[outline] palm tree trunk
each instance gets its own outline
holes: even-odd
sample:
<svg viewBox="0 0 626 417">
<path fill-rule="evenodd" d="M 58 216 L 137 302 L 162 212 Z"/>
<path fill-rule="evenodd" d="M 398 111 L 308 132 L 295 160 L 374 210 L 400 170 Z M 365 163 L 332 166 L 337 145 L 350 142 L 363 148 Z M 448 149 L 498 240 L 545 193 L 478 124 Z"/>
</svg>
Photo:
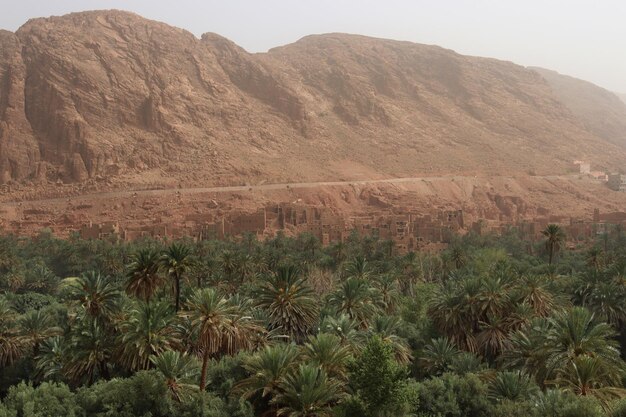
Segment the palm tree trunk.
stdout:
<svg viewBox="0 0 626 417">
<path fill-rule="evenodd" d="M 550 245 L 549 248 L 549 265 L 552 265 L 553 258 L 553 254 L 554 250 L 552 245 Z"/>
<path fill-rule="evenodd" d="M 109 380 L 110 378 L 110 373 L 108 368 L 106 362 L 102 361 L 99 365 L 100 371 L 100 376 L 105 380 Z"/>
<path fill-rule="evenodd" d="M 175 287 L 175 311 L 178 312 L 180 308 L 180 278 L 177 274 L 175 277 L 174 283 Z"/>
<path fill-rule="evenodd" d="M 203 353 L 202 363 L 201 374 L 201 379 L 199 387 L 200 391 L 204 391 L 206 384 L 206 375 L 208 366 L 209 354 L 209 350 L 205 349 Z"/>
</svg>

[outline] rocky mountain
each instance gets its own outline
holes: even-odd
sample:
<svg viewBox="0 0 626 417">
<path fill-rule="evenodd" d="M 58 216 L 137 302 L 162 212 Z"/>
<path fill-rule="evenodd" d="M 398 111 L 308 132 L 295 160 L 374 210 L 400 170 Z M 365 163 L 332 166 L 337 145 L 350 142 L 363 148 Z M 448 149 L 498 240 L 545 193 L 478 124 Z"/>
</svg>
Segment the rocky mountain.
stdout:
<svg viewBox="0 0 626 417">
<path fill-rule="evenodd" d="M 0 184 L 13 181 L 42 183 L 100 181 L 107 178 L 138 184 L 223 184 L 389 177 L 455 173 L 473 174 L 562 173 L 570 160 L 584 158 L 601 167 L 614 167 L 626 161 L 626 144 L 616 121 L 624 107 L 609 111 L 610 97 L 603 101 L 581 99 L 580 107 L 570 94 L 555 88 L 553 77 L 505 61 L 463 56 L 440 47 L 340 34 L 312 36 L 262 54 L 251 54 L 221 36 L 209 33 L 199 39 L 188 32 L 126 12 L 97 11 L 29 21 L 15 33 L 0 31 Z M 595 122 L 593 110 L 580 110 L 585 106 L 601 106 L 611 117 Z"/>
<path fill-rule="evenodd" d="M 617 93 L 618 97 L 626 104 L 626 94 L 622 93 Z"/>
<path fill-rule="evenodd" d="M 557 72 L 540 68 L 532 68 L 541 74 L 551 86 L 554 92 L 561 102 L 565 104 L 572 113 L 583 123 L 587 130 L 608 141 L 621 146 L 626 145 L 626 104 L 614 93 L 588 82 L 564 75 Z"/>
</svg>

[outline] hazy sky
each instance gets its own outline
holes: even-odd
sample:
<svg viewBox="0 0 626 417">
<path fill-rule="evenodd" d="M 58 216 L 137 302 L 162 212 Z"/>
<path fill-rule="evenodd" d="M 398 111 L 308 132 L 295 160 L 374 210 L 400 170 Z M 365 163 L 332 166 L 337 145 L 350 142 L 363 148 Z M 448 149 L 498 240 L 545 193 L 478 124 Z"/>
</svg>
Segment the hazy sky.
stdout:
<svg viewBox="0 0 626 417">
<path fill-rule="evenodd" d="M 232 40 L 249 51 L 257 52 L 291 42 L 311 33 L 344 32 L 440 45 L 464 54 L 486 56 L 513 61 L 523 65 L 544 67 L 591 81 L 608 89 L 626 93 L 626 0 L 341 0 L 108 0 L 1 0 L 0 27 L 14 31 L 29 18 L 63 14 L 74 11 L 115 8 L 127 10 L 189 30 L 198 36 L 205 32 L 216 32 Z"/>
</svg>

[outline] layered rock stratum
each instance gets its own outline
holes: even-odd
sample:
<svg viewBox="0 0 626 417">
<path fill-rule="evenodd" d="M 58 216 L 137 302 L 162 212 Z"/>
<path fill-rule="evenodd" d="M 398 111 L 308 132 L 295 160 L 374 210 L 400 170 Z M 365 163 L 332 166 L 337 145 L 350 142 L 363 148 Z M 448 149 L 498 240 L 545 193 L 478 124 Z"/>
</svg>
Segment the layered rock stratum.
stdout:
<svg viewBox="0 0 626 417">
<path fill-rule="evenodd" d="M 463 56 L 440 47 L 342 34 L 315 35 L 261 54 L 251 54 L 219 35 L 208 33 L 198 39 L 189 32 L 121 11 L 97 11 L 30 20 L 15 33 L 0 31 L 0 181 L 32 184 L 79 183 L 107 179 L 127 184 L 226 185 L 246 183 L 364 179 L 444 174 L 501 175 L 517 173 L 558 174 L 574 159 L 588 159 L 598 168 L 614 169 L 626 162 L 625 107 L 613 94 L 605 96 L 592 84 L 578 91 L 577 80 L 556 81 L 560 76 L 497 60 Z"/>
</svg>

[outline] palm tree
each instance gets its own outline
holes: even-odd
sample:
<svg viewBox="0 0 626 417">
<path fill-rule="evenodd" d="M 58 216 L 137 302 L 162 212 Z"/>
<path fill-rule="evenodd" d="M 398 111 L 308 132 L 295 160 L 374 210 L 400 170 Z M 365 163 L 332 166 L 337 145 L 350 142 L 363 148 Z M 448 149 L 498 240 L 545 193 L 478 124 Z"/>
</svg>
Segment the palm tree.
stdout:
<svg viewBox="0 0 626 417">
<path fill-rule="evenodd" d="M 152 356 L 150 359 L 156 370 L 162 374 L 165 380 L 169 392 L 176 401 L 181 402 L 191 392 L 199 390 L 197 383 L 199 368 L 197 362 L 194 358 L 186 354 L 175 351 L 167 350 L 157 356 Z"/>
<path fill-rule="evenodd" d="M 68 359 L 63 369 L 63 373 L 69 378 L 74 381 L 79 381 L 85 377 L 88 384 L 92 384 L 98 376 L 107 380 L 110 376 L 109 368 L 112 355 L 112 337 L 98 321 L 90 318 L 84 318 L 72 332 L 68 349 Z"/>
<path fill-rule="evenodd" d="M 544 318 L 536 318 L 521 329 L 512 333 L 509 338 L 509 348 L 505 350 L 501 358 L 502 361 L 507 368 L 522 369 L 531 375 L 535 377 L 536 382 L 543 387 L 546 379 L 549 373 L 548 366 L 549 349 L 547 336 L 551 329 L 550 322 Z"/>
<path fill-rule="evenodd" d="M 354 278 L 363 280 L 367 279 L 371 276 L 372 272 L 370 266 L 365 257 L 361 256 L 357 256 L 347 263 L 346 265 L 344 274 L 346 278 Z"/>
<path fill-rule="evenodd" d="M 245 398 L 249 398 L 256 394 L 261 394 L 262 398 L 273 397 L 278 391 L 279 382 L 286 376 L 286 374 L 296 366 L 300 357 L 300 353 L 297 347 L 292 344 L 279 344 L 271 346 L 267 346 L 258 352 L 246 359 L 243 366 L 250 376 L 242 380 L 235 386 L 234 390 L 243 392 Z"/>
<path fill-rule="evenodd" d="M 229 284 L 232 284 L 232 277 L 237 269 L 237 263 L 236 254 L 233 252 L 228 250 L 224 250 L 221 254 L 219 258 L 219 263 L 223 272 L 225 274 Z"/>
<path fill-rule="evenodd" d="M 547 335 L 549 368 L 557 372 L 570 367 L 576 358 L 583 355 L 598 358 L 609 373 L 621 374 L 624 368 L 624 364 L 620 357 L 619 347 L 615 339 L 616 333 L 608 323 L 597 322 L 593 314 L 583 307 L 575 307 L 570 310 L 558 313 L 549 319 L 551 330 Z"/>
<path fill-rule="evenodd" d="M 278 268 L 277 273 L 263 280 L 259 285 L 255 292 L 257 306 L 265 310 L 269 317 L 270 328 L 278 328 L 296 340 L 301 340 L 309 331 L 317 319 L 319 308 L 319 303 L 316 299 L 313 291 L 307 284 L 297 268 L 292 266 Z"/>
<path fill-rule="evenodd" d="M 543 277 L 536 275 L 530 275 L 522 278 L 515 286 L 515 298 L 525 304 L 529 305 L 537 316 L 546 317 L 559 303 L 559 301 L 552 291 L 548 283 Z"/>
<path fill-rule="evenodd" d="M 362 337 L 360 346 L 365 346 L 368 340 L 373 336 L 377 336 L 385 343 L 391 346 L 396 360 L 400 363 L 407 364 L 413 359 L 410 348 L 405 339 L 397 335 L 402 324 L 402 320 L 398 317 L 392 316 L 381 315 L 374 318 L 367 332 L 361 333 Z"/>
<path fill-rule="evenodd" d="M 482 361 L 479 357 L 472 353 L 468 352 L 460 352 L 459 354 L 454 356 L 449 366 L 449 370 L 454 373 L 460 375 L 465 375 L 469 373 L 478 374 L 488 372 L 488 365 Z"/>
<path fill-rule="evenodd" d="M 617 399 L 626 398 L 626 389 L 622 388 L 621 375 L 611 371 L 606 367 L 601 358 L 585 355 L 579 355 L 565 368 L 560 371 L 556 379 L 550 382 L 551 385 L 555 385 L 563 389 L 574 393 L 575 395 L 595 397 L 606 410 L 610 409 L 610 403 Z"/>
<path fill-rule="evenodd" d="M 473 301 L 475 320 L 479 322 L 485 322 L 489 318 L 504 317 L 508 315 L 512 308 L 511 291 L 511 287 L 507 280 L 499 277 L 490 276 L 479 281 L 479 291 Z M 467 281 L 471 283 L 472 279 Z"/>
<path fill-rule="evenodd" d="M 211 356 L 219 352 L 224 343 L 225 333 L 230 324 L 232 316 L 232 307 L 228 305 L 227 300 L 212 289 L 201 289 L 194 292 L 189 299 L 187 303 L 187 311 L 183 312 L 183 317 L 189 317 L 190 321 L 190 327 L 197 337 L 195 345 L 197 351 L 201 354 L 202 362 L 200 386 L 200 390 L 204 391 L 206 384 L 206 375 L 208 363 Z"/>
<path fill-rule="evenodd" d="M 109 277 L 103 276 L 99 273 L 92 271 L 83 274 L 78 277 L 65 278 L 62 282 L 62 289 L 67 290 L 67 297 L 78 304 L 89 317 L 107 322 L 110 321 L 119 308 L 120 293 L 117 287 Z"/>
<path fill-rule="evenodd" d="M 324 370 L 328 376 L 344 381 L 348 378 L 346 374 L 348 362 L 351 357 L 350 350 L 341 344 L 341 339 L 333 334 L 321 333 L 314 337 L 310 336 L 308 341 L 303 348 L 303 355 L 306 360 Z"/>
<path fill-rule="evenodd" d="M 550 224 L 541 232 L 546 238 L 546 249 L 549 255 L 549 265 L 552 265 L 554 256 L 561 248 L 562 243 L 565 239 L 565 235 L 563 231 L 560 226 L 554 224 Z"/>
<path fill-rule="evenodd" d="M 311 260 L 315 259 L 315 254 L 317 249 L 321 247 L 321 245 L 317 237 L 311 233 L 306 232 L 298 236 L 298 242 L 299 250 L 304 253 L 309 255 Z"/>
<path fill-rule="evenodd" d="M 297 370 L 288 374 L 279 384 L 279 392 L 272 398 L 271 403 L 280 405 L 277 414 L 279 417 L 285 415 L 291 417 L 328 417 L 332 415 L 332 406 L 342 399 L 345 395 L 342 390 L 341 385 L 338 381 L 328 378 L 323 370 L 318 367 L 306 364 L 301 364 Z"/>
<path fill-rule="evenodd" d="M 400 296 L 399 286 L 396 277 L 389 274 L 384 274 L 373 281 L 375 288 L 378 293 L 377 297 L 380 302 L 380 306 L 387 314 L 391 314 L 396 310 Z"/>
<path fill-rule="evenodd" d="M 587 265 L 597 271 L 600 269 L 601 263 L 601 259 L 603 252 L 599 247 L 593 246 L 587 253 Z"/>
<path fill-rule="evenodd" d="M 375 293 L 366 280 L 357 278 L 349 278 L 340 285 L 340 286 L 335 292 L 331 294 L 328 301 L 330 306 L 334 307 L 338 313 L 347 315 L 358 323 L 363 328 L 367 328 L 369 319 L 375 315 L 379 310 L 377 306 L 377 298 Z"/>
<path fill-rule="evenodd" d="M 508 317 L 491 316 L 485 321 L 481 323 L 481 330 L 477 337 L 478 345 L 482 354 L 487 358 L 491 360 L 495 359 L 504 351 L 508 348 L 510 343 L 509 336 L 513 326 L 512 320 Z"/>
<path fill-rule="evenodd" d="M 354 350 L 355 345 L 360 342 L 359 337 L 359 333 L 357 323 L 344 313 L 336 317 L 334 316 L 325 316 L 320 324 L 320 332 L 336 335 L 340 340 L 342 345 L 350 347 L 350 349 Z"/>
<path fill-rule="evenodd" d="M 23 348 L 21 341 L 18 335 L 18 331 L 16 322 L 17 316 L 16 312 L 11 308 L 8 302 L 4 297 L 0 297 L 0 366 L 5 366 L 11 364 L 21 356 Z"/>
<path fill-rule="evenodd" d="M 621 329 L 624 322 L 626 322 L 626 306 L 623 301 L 626 294 L 626 288 L 623 283 L 602 273 L 595 273 L 590 276 L 581 277 L 581 283 L 576 291 L 580 304 L 588 308 L 601 319 L 606 321 L 613 325 L 616 329 Z"/>
<path fill-rule="evenodd" d="M 149 249 L 142 249 L 132 256 L 130 265 L 128 267 L 128 278 L 126 288 L 127 293 L 136 297 L 144 301 L 149 302 L 151 298 L 163 282 L 163 277 L 159 274 L 160 260 L 160 256 L 155 250 Z"/>
<path fill-rule="evenodd" d="M 258 275 L 254 258 L 250 254 L 246 254 L 239 257 L 237 261 L 236 271 L 240 278 L 240 283 L 243 283 L 247 281 L 254 280 Z"/>
<path fill-rule="evenodd" d="M 469 285 L 462 286 L 454 282 L 449 282 L 439 288 L 430 301 L 428 312 L 435 326 L 441 333 L 445 335 L 459 348 L 473 352 L 478 352 L 478 346 L 476 340 L 475 333 L 478 329 L 478 322 L 477 314 L 474 307 L 476 303 L 476 298 L 479 290 L 479 286 L 473 288 Z M 468 285 L 473 281 L 468 280 Z"/>
<path fill-rule="evenodd" d="M 529 376 L 521 371 L 506 371 L 502 372 L 498 372 L 490 383 L 489 385 L 488 396 L 491 400 L 496 401 L 508 400 L 511 401 L 523 401 L 528 399 L 534 394 L 538 392 L 538 389 Z"/>
<path fill-rule="evenodd" d="M 25 286 L 29 289 L 34 291 L 50 293 L 56 291 L 56 285 L 58 282 L 58 277 L 49 269 L 45 266 L 41 265 L 37 265 L 32 269 L 31 273 L 26 276 L 26 281 Z"/>
<path fill-rule="evenodd" d="M 63 338 L 59 336 L 55 336 L 43 341 L 39 349 L 39 354 L 35 357 L 37 373 L 42 379 L 55 379 L 62 376 L 67 353 L 65 347 Z"/>
<path fill-rule="evenodd" d="M 61 329 L 55 325 L 54 320 L 51 314 L 43 310 L 31 310 L 18 319 L 18 324 L 20 337 L 25 346 L 32 348 L 33 356 L 37 356 L 39 352 L 39 345 L 45 340 L 51 337 L 59 335 L 63 332 Z"/>
<path fill-rule="evenodd" d="M 143 370 L 150 368 L 152 364 L 151 357 L 159 355 L 166 351 L 177 347 L 177 340 L 174 335 L 173 325 L 175 316 L 169 305 L 163 302 L 149 303 L 137 301 L 129 312 L 125 321 L 120 324 L 118 342 L 119 348 L 117 354 L 119 361 L 123 366 L 132 371 Z"/>
<path fill-rule="evenodd" d="M 161 265 L 169 278 L 173 281 L 175 301 L 175 311 L 178 312 L 180 308 L 181 279 L 190 268 L 192 265 L 192 252 L 189 247 L 181 243 L 173 242 L 166 250 L 161 259 Z"/>
<path fill-rule="evenodd" d="M 241 299 L 234 295 L 227 300 L 228 304 L 232 309 L 229 323 L 224 329 L 223 343 L 220 352 L 232 355 L 243 350 L 254 350 L 266 344 L 270 336 L 266 329 L 259 323 L 261 322 L 253 317 L 254 312 L 248 299 Z"/>
<path fill-rule="evenodd" d="M 454 245 L 450 250 L 449 257 L 454 266 L 457 270 L 462 268 L 466 265 L 468 261 L 468 257 L 465 249 L 458 245 Z"/>
<path fill-rule="evenodd" d="M 420 362 L 429 375 L 439 375 L 448 371 L 452 365 L 455 359 L 460 353 L 458 349 L 449 339 L 442 337 L 443 338 L 432 339 L 425 347 L 420 358 Z"/>
</svg>

